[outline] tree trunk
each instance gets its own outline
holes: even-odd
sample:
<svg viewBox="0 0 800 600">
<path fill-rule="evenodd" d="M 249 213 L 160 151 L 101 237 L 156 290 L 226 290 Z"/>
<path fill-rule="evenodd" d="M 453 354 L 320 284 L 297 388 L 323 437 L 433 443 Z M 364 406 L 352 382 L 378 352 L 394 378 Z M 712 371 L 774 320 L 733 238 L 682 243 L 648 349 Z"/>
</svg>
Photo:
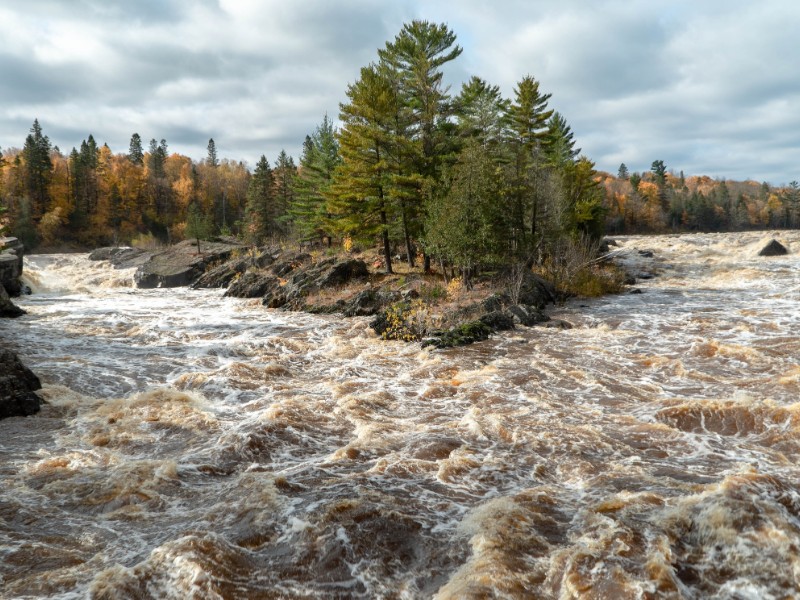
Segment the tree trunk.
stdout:
<svg viewBox="0 0 800 600">
<path fill-rule="evenodd" d="M 407 257 L 408 264 L 410 268 L 414 268 L 415 264 L 411 241 L 408 226 L 407 212 L 406 207 L 404 202 L 402 213 L 402 222 L 404 234 Z"/>
</svg>

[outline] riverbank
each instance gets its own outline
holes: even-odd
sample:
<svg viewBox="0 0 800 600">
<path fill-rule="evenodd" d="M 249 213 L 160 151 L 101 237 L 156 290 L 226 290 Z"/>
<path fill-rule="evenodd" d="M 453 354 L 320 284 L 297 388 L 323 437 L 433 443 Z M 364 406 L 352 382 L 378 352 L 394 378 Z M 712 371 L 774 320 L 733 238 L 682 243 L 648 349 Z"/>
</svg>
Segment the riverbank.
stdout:
<svg viewBox="0 0 800 600">
<path fill-rule="evenodd" d="M 0 419 L 17 416 L 29 416 L 39 411 L 41 400 L 35 392 L 42 388 L 39 379 L 26 367 L 22 364 L 16 354 L 0 347 Z M 27 313 L 11 301 L 10 296 L 19 296 L 24 287 L 21 281 L 23 271 L 24 245 L 14 237 L 0 237 L 0 319 L 17 318 Z"/>
<path fill-rule="evenodd" d="M 565 321 L 552 321 L 544 310 L 574 294 L 575 281 L 595 295 L 618 293 L 635 280 L 635 276 L 598 257 L 597 252 L 582 258 L 582 263 L 550 272 L 520 268 L 500 270 L 475 276 L 468 282 L 435 270 L 426 273 L 398 260 L 391 275 L 382 271 L 382 262 L 376 251 L 347 252 L 343 250 L 319 249 L 300 251 L 284 247 L 246 247 L 232 239 L 219 239 L 202 243 L 199 249 L 194 241 L 186 241 L 161 251 L 147 251 L 129 248 L 100 248 L 90 254 L 90 260 L 108 260 L 117 268 L 135 268 L 134 281 L 139 288 L 190 286 L 197 289 L 225 289 L 225 296 L 260 300 L 265 307 L 318 314 L 340 314 L 345 317 L 372 316 L 371 328 L 386 340 L 420 341 L 425 345 L 440 348 L 458 346 L 486 339 L 495 332 L 530 326 L 569 327 Z"/>
</svg>

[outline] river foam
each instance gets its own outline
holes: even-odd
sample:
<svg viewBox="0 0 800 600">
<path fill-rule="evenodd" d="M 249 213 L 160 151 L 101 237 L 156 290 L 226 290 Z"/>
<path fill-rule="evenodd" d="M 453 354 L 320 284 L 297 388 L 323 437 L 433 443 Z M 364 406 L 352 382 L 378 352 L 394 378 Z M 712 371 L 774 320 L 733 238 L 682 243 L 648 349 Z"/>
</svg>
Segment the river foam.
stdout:
<svg viewBox="0 0 800 600">
<path fill-rule="evenodd" d="M 130 287 L 131 275 L 75 255 L 29 256 L 26 268 L 36 294 L 20 301 L 29 315 L 0 325 L 0 338 L 42 377 L 47 404 L 36 418 L 0 420 L 0 596 L 11 598 L 466 598 L 786 598 L 800 595 L 800 497 L 798 383 L 800 379 L 800 260 L 795 254 L 763 259 L 757 252 L 774 235 L 759 233 L 619 238 L 620 257 L 632 270 L 657 274 L 637 285 L 644 293 L 570 303 L 555 310 L 573 329 L 522 328 L 466 348 L 437 351 L 375 339 L 365 320 L 270 311 L 253 302 L 224 298 L 219 291 L 139 290 Z M 800 248 L 800 233 L 774 233 L 791 251 Z"/>
</svg>

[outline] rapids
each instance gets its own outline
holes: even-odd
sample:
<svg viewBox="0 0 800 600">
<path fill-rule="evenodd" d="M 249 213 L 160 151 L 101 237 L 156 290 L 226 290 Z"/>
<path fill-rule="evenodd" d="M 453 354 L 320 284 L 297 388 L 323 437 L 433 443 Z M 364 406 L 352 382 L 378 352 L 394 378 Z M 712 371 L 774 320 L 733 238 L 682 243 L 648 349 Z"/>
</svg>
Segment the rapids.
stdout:
<svg viewBox="0 0 800 600">
<path fill-rule="evenodd" d="M 133 289 L 132 274 L 72 254 L 26 257 L 26 280 L 36 293 L 18 301 L 30 314 L 14 321 L 0 321 L 0 339 L 42 378 L 47 404 L 37 417 L 0 420 L 0 598 L 442 598 L 793 598 L 800 594 L 800 232 L 775 232 L 791 255 L 764 259 L 756 253 L 773 236 L 764 232 L 620 238 L 621 262 L 659 275 L 636 286 L 644 293 L 570 303 L 553 311 L 574 329 L 523 328 L 472 346 L 444 351 L 420 350 L 419 345 L 378 341 L 366 320 L 278 312 L 213 291 Z"/>
</svg>

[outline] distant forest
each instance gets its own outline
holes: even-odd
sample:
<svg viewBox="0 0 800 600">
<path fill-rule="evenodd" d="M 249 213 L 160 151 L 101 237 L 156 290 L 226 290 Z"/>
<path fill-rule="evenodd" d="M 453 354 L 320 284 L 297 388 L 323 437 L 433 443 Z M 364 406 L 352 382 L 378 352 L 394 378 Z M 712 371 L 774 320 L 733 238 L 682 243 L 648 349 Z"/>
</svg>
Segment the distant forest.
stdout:
<svg viewBox="0 0 800 600">
<path fill-rule="evenodd" d="M 442 67 L 462 54 L 454 33 L 445 25 L 413 20 L 379 50 L 374 62 L 362 68 L 358 79 L 346 87 L 347 100 L 339 106 L 340 129 L 326 115 L 304 141 L 298 163 L 284 151 L 270 161 L 264 155 L 252 169 L 241 161 L 218 158 L 213 138 L 208 141 L 207 156 L 199 161 L 169 151 L 166 139 L 146 143 L 134 132 L 126 153 L 115 153 L 90 135 L 67 154 L 52 146 L 40 123 L 35 120 L 22 148 L 0 149 L 0 229 L 23 240 L 29 248 L 86 248 L 114 244 L 170 244 L 187 238 L 234 234 L 250 243 L 299 242 L 379 247 L 388 273 L 398 255 L 411 266 L 439 261 L 465 273 L 502 264 L 540 264 L 571 246 L 590 244 L 606 233 L 716 231 L 800 226 L 800 188 L 796 182 L 779 189 L 766 183 L 722 181 L 676 174 L 658 159 L 646 173 L 629 172 L 623 163 L 616 174 L 595 171 L 595 164 L 575 147 L 574 135 L 565 117 L 548 106 L 551 98 L 531 75 L 521 77 L 510 98 L 503 98 L 497 86 L 474 76 L 455 95 L 442 83 Z"/>
</svg>

